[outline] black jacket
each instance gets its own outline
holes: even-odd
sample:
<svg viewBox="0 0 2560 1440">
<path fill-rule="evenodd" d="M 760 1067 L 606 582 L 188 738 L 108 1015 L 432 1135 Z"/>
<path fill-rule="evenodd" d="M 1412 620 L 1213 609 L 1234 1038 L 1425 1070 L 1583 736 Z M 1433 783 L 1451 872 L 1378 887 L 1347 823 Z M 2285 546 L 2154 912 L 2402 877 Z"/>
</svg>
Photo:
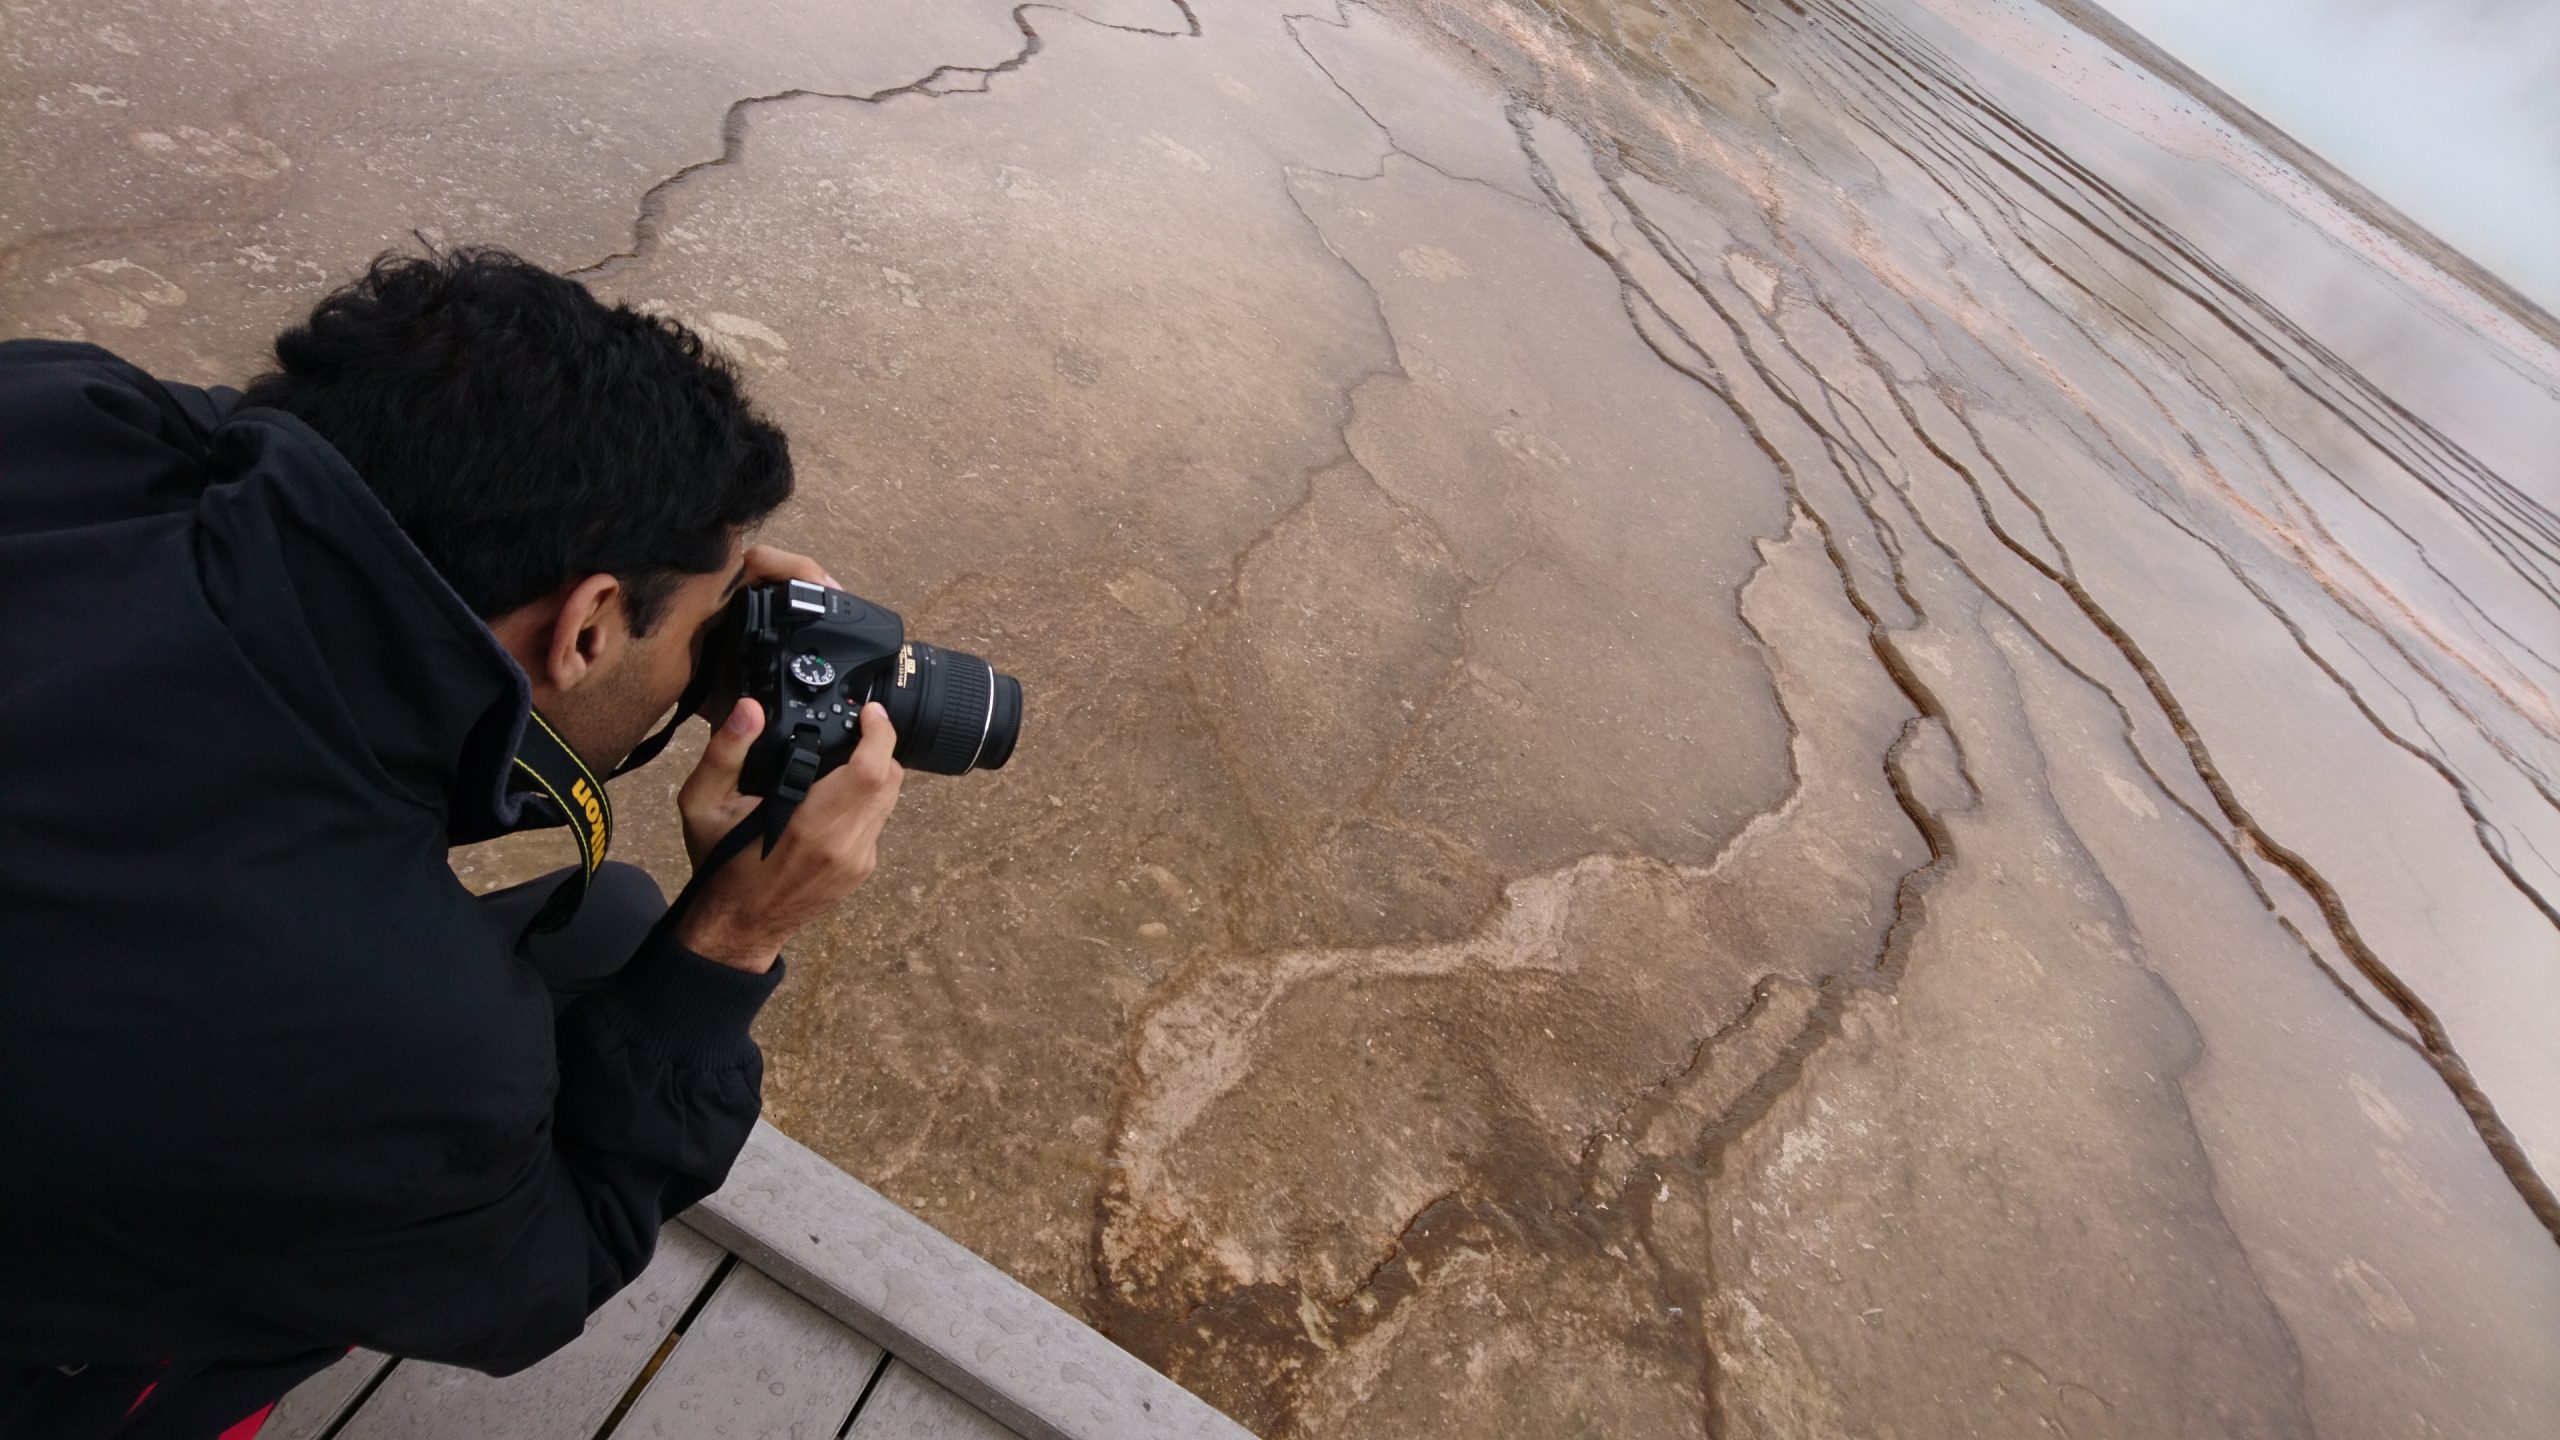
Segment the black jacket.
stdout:
<svg viewBox="0 0 2560 1440">
<path fill-rule="evenodd" d="M 450 871 L 446 847 L 524 824 L 507 773 L 528 709 L 526 678 L 327 443 L 293 417 L 158 381 L 90 345 L 0 343 L 0 1365 L 184 1362 L 354 1344 L 506 1374 L 574 1339 L 585 1317 L 643 1268 L 663 1219 L 717 1188 L 758 1114 L 761 1061 L 746 1028 L 780 977 L 727 970 L 653 934 L 619 981 L 554 1017 L 546 988 Z"/>
</svg>

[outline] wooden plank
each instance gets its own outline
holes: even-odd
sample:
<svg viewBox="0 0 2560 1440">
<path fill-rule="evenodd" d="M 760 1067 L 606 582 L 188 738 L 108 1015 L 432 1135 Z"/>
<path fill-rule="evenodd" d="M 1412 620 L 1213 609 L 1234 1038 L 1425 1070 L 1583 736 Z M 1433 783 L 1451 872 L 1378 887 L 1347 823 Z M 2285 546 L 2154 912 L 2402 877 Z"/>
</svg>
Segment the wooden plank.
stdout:
<svg viewBox="0 0 2560 1440">
<path fill-rule="evenodd" d="M 440 1364 L 407 1361 L 397 1366 L 340 1434 L 348 1440 L 588 1440 L 626 1392 L 714 1272 L 723 1255 L 719 1247 L 683 1225 L 670 1225 L 662 1232 L 655 1256 L 643 1274 L 591 1317 L 581 1337 L 539 1365 L 500 1379 Z"/>
<path fill-rule="evenodd" d="M 392 1361 L 389 1356 L 359 1348 L 294 1389 L 278 1405 L 259 1434 L 259 1440 L 317 1440 L 351 1408 L 364 1389 Z"/>
<path fill-rule="evenodd" d="M 688 1214 L 688 1223 L 1027 1440 L 1252 1440 L 1248 1431 L 1070 1316 L 805 1148 L 760 1121 L 723 1190 Z"/>
<path fill-rule="evenodd" d="M 845 1440 L 1014 1440 L 1013 1432 L 904 1363 L 893 1360 L 845 1436 Z"/>
<path fill-rule="evenodd" d="M 648 1440 L 762 1440 L 835 1440 L 884 1357 L 880 1348 L 745 1264 L 732 1269 L 714 1296 L 694 1320 L 613 1434 Z"/>
</svg>

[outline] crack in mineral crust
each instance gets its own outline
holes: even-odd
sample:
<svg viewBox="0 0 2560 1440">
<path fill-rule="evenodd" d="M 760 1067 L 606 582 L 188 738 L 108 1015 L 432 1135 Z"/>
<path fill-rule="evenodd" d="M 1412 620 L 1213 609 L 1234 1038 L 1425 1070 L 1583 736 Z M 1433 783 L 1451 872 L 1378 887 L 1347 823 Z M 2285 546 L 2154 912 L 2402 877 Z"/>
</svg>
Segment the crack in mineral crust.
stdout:
<svg viewBox="0 0 2560 1440">
<path fill-rule="evenodd" d="M 669 197 L 700 173 L 737 164 L 744 151 L 748 115 L 754 109 L 804 98 L 874 105 L 912 94 L 930 100 L 956 94 L 983 94 L 996 76 L 1020 69 L 1040 52 L 1044 40 L 1031 22 L 1028 12 L 1045 9 L 1104 29 L 1167 38 L 1198 38 L 1203 32 L 1191 0 L 1168 0 L 1186 24 L 1183 30 L 1161 30 L 1094 20 L 1055 0 L 1029 0 L 1013 7 L 1010 18 L 1024 39 L 1018 52 L 989 66 L 939 64 L 918 80 L 858 95 L 798 87 L 733 100 L 722 116 L 720 154 L 685 166 L 654 182 L 641 196 L 632 223 L 632 246 L 562 272 L 590 281 L 611 279 L 626 265 L 646 259 L 654 250 Z M 956 77 L 975 78 L 975 86 L 951 84 Z"/>
</svg>

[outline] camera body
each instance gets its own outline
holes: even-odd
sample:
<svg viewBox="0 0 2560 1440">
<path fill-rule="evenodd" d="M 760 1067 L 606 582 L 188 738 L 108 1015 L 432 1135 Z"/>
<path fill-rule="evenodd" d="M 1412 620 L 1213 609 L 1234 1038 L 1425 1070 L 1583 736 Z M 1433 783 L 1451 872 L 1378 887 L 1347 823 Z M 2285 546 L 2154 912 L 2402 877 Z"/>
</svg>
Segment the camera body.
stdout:
<svg viewBox="0 0 2560 1440">
<path fill-rule="evenodd" d="M 741 793 L 799 799 L 816 780 L 848 759 L 860 738 L 859 713 L 871 701 L 883 702 L 899 735 L 894 757 L 905 767 L 948 775 L 1001 767 L 1011 756 L 1023 715 L 1020 684 L 981 657 L 907 640 L 900 615 L 851 594 L 798 579 L 749 586 L 734 602 L 725 639 L 733 649 L 741 693 L 759 700 L 765 727 L 748 752 L 739 781 Z"/>
</svg>

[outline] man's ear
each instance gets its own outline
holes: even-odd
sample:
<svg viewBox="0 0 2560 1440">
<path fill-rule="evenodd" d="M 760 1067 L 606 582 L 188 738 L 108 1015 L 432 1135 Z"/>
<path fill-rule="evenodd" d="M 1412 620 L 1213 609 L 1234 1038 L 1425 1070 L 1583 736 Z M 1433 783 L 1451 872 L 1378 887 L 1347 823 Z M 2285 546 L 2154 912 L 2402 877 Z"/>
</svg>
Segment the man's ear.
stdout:
<svg viewBox="0 0 2560 1440">
<path fill-rule="evenodd" d="M 567 692 L 618 660 L 629 638 L 624 589 L 615 575 L 599 573 L 587 577 L 567 591 L 548 634 L 543 657 L 545 674 L 539 677 L 555 690 Z"/>
</svg>

